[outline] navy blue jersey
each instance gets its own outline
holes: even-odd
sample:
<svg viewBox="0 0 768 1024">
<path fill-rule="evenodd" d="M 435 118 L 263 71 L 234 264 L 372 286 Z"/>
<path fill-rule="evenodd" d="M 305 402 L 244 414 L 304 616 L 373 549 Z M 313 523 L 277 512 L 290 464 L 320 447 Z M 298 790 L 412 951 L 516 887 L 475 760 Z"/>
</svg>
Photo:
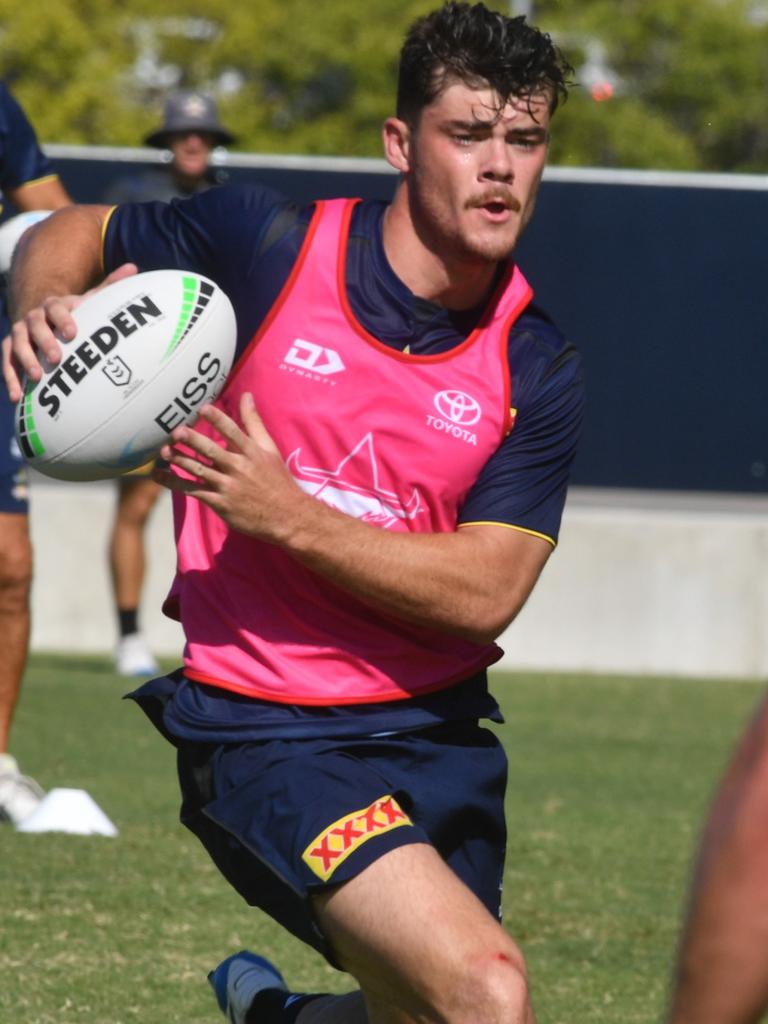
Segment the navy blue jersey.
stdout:
<svg viewBox="0 0 768 1024">
<path fill-rule="evenodd" d="M 40 148 L 33 128 L 20 106 L 4 84 L 0 81 L 0 190 L 15 189 L 53 175 L 54 171 L 50 160 L 45 156 Z"/>
<path fill-rule="evenodd" d="M 188 200 L 163 204 L 150 203 L 117 207 L 106 232 L 104 259 L 107 272 L 130 259 L 143 271 L 172 267 L 194 270 L 212 278 L 228 294 L 238 315 L 238 347 L 242 351 L 257 331 L 284 284 L 298 254 L 312 210 L 275 202 L 275 194 L 255 186 L 236 186 L 211 190 Z M 515 428 L 486 465 L 460 512 L 459 523 L 488 522 L 517 527 L 556 541 L 581 419 L 583 396 L 580 362 L 575 351 L 538 307 L 530 306 L 509 333 L 512 401 L 517 413 Z M 435 354 L 460 343 L 472 331 L 484 307 L 456 313 L 414 295 L 393 272 L 385 256 L 382 239 L 383 202 L 363 202 L 356 206 L 352 221 L 347 262 L 347 291 L 354 313 L 365 328 L 380 341 L 417 354 Z"/>
<path fill-rule="evenodd" d="M 0 81 L 0 213 L 5 205 L 2 192 L 37 182 L 54 174 L 51 163 L 40 148 L 33 128 L 20 106 L 4 84 Z M 0 381 L 0 511 L 27 515 L 27 487 L 23 458 L 14 437 L 14 407 L 8 396 L 4 381 Z M 5 337 L 11 328 L 7 310 L 6 275 L 0 276 L 0 338 Z"/>
<path fill-rule="evenodd" d="M 0 214 L 4 208 L 3 191 L 16 189 L 54 175 L 52 164 L 39 147 L 35 132 L 24 112 L 4 83 L 0 81 Z M 0 339 L 7 334 L 10 326 L 7 317 L 4 279 L 0 291 Z"/>
<path fill-rule="evenodd" d="M 229 295 L 238 316 L 238 352 L 244 351 L 280 293 L 300 250 L 314 206 L 298 207 L 257 186 L 231 186 L 168 204 L 146 203 L 120 206 L 112 214 L 105 233 L 104 264 L 107 273 L 128 260 L 144 271 L 171 267 L 193 270 L 212 278 Z M 579 357 L 544 313 L 532 304 L 513 326 L 508 343 L 512 401 L 517 413 L 514 429 L 488 461 L 460 512 L 459 523 L 496 523 L 522 529 L 556 541 L 582 414 L 583 394 Z M 147 683 L 135 697 L 163 697 L 165 727 L 178 738 L 222 742 L 252 739 L 265 734 L 285 737 L 370 735 L 419 729 L 440 721 L 479 718 L 501 719 L 483 673 L 468 682 L 417 700 L 361 707 L 297 708 L 246 699 L 186 680 L 180 675 Z M 382 240 L 383 203 L 368 201 L 356 205 L 351 225 L 346 268 L 347 293 L 355 316 L 371 334 L 386 344 L 418 354 L 436 354 L 462 342 L 474 328 L 485 305 L 456 313 L 414 295 L 393 272 L 386 258 Z"/>
</svg>

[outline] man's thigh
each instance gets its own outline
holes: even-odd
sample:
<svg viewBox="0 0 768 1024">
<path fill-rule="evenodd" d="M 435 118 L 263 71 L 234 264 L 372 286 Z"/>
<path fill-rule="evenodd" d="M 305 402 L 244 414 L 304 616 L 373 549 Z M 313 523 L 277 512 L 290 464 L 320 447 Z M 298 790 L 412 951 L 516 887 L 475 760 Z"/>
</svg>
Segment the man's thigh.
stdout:
<svg viewBox="0 0 768 1024">
<path fill-rule="evenodd" d="M 480 1004 L 487 993 L 481 981 L 498 966 L 524 973 L 523 958 L 513 941 L 480 901 L 456 876 L 430 845 L 409 845 L 388 853 L 338 889 L 317 894 L 314 901 L 318 924 L 330 943 L 340 966 L 356 978 L 366 999 L 372 1020 L 394 1022 L 460 1019 L 495 1020 L 495 1006 L 484 1014 Z"/>
</svg>

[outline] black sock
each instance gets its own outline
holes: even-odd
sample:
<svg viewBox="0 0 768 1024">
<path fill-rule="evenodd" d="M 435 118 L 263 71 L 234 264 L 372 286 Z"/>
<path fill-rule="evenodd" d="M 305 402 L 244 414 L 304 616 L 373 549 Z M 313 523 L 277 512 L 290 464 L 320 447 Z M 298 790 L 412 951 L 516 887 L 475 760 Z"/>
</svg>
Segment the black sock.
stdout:
<svg viewBox="0 0 768 1024">
<path fill-rule="evenodd" d="M 118 615 L 120 635 L 122 637 L 138 632 L 138 608 L 130 608 L 128 609 L 118 609 Z"/>
<path fill-rule="evenodd" d="M 319 994 L 298 994 L 287 992 L 281 989 L 264 989 L 256 995 L 247 1016 L 247 1024 L 295 1024 L 299 1014 L 307 1003 L 317 998 Z M 286 1002 L 291 1004 L 286 1008 Z"/>
</svg>

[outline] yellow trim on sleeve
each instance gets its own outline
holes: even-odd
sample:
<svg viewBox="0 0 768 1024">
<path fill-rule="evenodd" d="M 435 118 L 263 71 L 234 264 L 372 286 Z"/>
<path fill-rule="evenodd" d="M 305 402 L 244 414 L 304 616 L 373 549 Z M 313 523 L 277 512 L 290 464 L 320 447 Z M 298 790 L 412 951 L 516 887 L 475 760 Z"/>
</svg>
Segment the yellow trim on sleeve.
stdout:
<svg viewBox="0 0 768 1024">
<path fill-rule="evenodd" d="M 551 544 L 554 549 L 558 543 L 552 538 L 540 532 L 525 528 L 516 525 L 492 521 L 475 521 L 458 524 L 458 529 L 464 528 L 470 526 L 496 526 L 517 531 L 528 535 L 537 537 Z"/>
<path fill-rule="evenodd" d="M 31 179 L 24 182 L 20 185 L 15 187 L 18 191 L 52 181 L 59 180 L 59 175 L 56 173 L 52 173 L 36 179 Z"/>
<path fill-rule="evenodd" d="M 112 215 L 117 207 L 116 204 L 109 209 L 102 224 L 100 254 L 100 264 L 102 275 L 104 272 L 104 247 L 107 227 Z"/>
</svg>

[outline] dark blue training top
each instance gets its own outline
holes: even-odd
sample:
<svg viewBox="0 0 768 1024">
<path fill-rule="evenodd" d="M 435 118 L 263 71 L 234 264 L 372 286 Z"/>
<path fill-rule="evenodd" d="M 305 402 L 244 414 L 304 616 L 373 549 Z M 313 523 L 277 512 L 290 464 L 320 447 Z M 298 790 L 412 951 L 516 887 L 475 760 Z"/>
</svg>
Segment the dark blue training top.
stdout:
<svg viewBox="0 0 768 1024">
<path fill-rule="evenodd" d="M 11 94 L 4 83 L 0 82 L 0 188 L 4 190 L 16 188 L 53 174 L 54 170 L 50 161 L 41 151 L 33 128 L 19 104 Z"/>
<path fill-rule="evenodd" d="M 299 208 L 258 185 L 215 188 L 185 201 L 120 205 L 110 220 L 105 237 L 104 260 L 106 272 L 130 260 L 142 271 L 172 267 L 197 271 L 211 278 L 229 295 L 238 316 L 238 352 L 243 352 L 277 298 L 298 256 L 314 206 Z M 514 428 L 485 466 L 460 511 L 459 522 L 496 522 L 528 530 L 556 540 L 582 416 L 583 388 L 578 354 L 541 310 L 531 304 L 510 331 L 509 354 L 513 402 L 518 412 Z M 166 724 L 177 736 L 218 741 L 253 735 L 344 734 L 420 727 L 446 718 L 495 716 L 495 704 L 482 683 L 452 689 L 417 701 L 399 701 L 367 708 L 296 709 L 253 701 L 184 680 L 166 711 Z M 395 274 L 386 258 L 381 234 L 385 203 L 366 201 L 354 207 L 346 267 L 348 296 L 355 315 L 371 334 L 387 344 L 419 354 L 435 354 L 459 344 L 474 328 L 483 308 L 454 312 L 414 295 Z"/>
<path fill-rule="evenodd" d="M 1 192 L 18 188 L 55 173 L 50 161 L 41 150 L 34 130 L 22 109 L 4 83 L 0 81 L 0 214 L 4 211 L 4 198 Z M 5 289 L 5 280 L 0 289 L 0 339 L 6 335 L 10 327 L 7 315 Z M 4 393 L 5 385 L 1 382 L 0 387 Z"/>
</svg>

